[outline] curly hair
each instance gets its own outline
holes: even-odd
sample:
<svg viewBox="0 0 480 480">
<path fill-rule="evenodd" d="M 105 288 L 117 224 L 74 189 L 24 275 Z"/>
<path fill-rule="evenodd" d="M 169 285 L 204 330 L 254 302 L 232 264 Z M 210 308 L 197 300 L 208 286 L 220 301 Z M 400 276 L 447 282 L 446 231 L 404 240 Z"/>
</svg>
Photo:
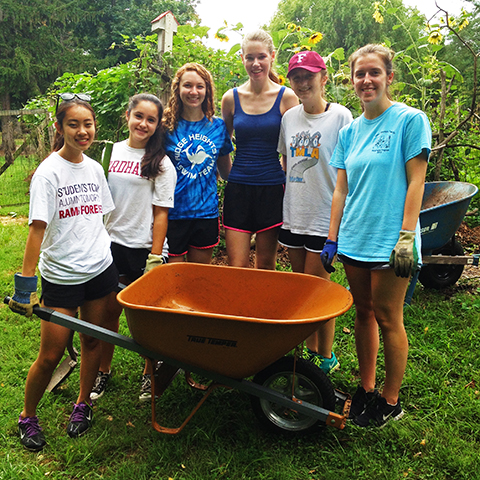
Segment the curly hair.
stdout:
<svg viewBox="0 0 480 480">
<path fill-rule="evenodd" d="M 170 97 L 162 119 L 162 124 L 165 130 L 171 132 L 177 127 L 180 118 L 183 111 L 183 104 L 180 98 L 180 84 L 182 76 L 185 72 L 192 71 L 198 74 L 205 83 L 206 90 L 205 98 L 202 104 L 202 109 L 209 122 L 215 114 L 214 98 L 215 88 L 212 76 L 206 68 L 197 63 L 187 63 L 181 67 L 176 73 L 172 82 Z"/>
</svg>

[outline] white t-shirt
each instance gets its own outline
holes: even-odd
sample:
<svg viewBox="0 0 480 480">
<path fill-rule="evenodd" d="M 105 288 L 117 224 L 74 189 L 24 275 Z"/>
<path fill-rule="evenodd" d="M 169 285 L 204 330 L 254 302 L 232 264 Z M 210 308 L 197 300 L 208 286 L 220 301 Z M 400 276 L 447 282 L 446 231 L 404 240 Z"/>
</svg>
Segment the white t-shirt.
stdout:
<svg viewBox="0 0 480 480">
<path fill-rule="evenodd" d="M 166 155 L 161 164 L 162 171 L 153 181 L 141 176 L 141 161 L 145 153 L 145 149 L 137 149 L 129 147 L 126 140 L 114 144 L 110 161 L 108 176 L 108 182 L 116 208 L 105 219 L 107 231 L 110 235 L 112 242 L 131 248 L 142 248 L 151 249 L 152 243 L 153 221 L 153 205 L 169 208 L 174 207 L 174 195 L 176 183 L 176 173 L 173 164 Z"/>
<path fill-rule="evenodd" d="M 319 114 L 308 114 L 301 105 L 291 108 L 283 115 L 278 146 L 279 153 L 286 156 L 286 179 L 283 209 L 283 223 L 282 228 L 301 235 L 327 236 L 329 228 L 332 197 L 336 182 L 336 169 L 330 166 L 329 162 L 336 146 L 340 129 L 354 119 L 348 109 L 332 102 L 326 112 Z"/>
<path fill-rule="evenodd" d="M 84 283 L 96 277 L 109 267 L 112 262 L 110 250 L 110 239 L 103 223 L 103 215 L 115 209 L 101 164 L 84 155 L 81 163 L 73 163 L 61 157 L 58 153 L 54 152 L 41 163 L 33 176 L 30 189 L 29 225 L 36 219 L 47 223 L 40 254 L 39 269 L 43 278 L 52 283 L 73 285 Z"/>
</svg>

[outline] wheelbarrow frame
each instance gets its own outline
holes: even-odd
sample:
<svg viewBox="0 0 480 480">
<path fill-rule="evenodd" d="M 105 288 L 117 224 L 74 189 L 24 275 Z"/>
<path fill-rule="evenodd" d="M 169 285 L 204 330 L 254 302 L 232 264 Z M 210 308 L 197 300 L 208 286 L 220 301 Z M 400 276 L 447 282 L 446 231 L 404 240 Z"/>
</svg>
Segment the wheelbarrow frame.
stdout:
<svg viewBox="0 0 480 480">
<path fill-rule="evenodd" d="M 351 403 L 350 396 L 339 391 L 335 390 L 336 403 L 343 405 L 341 415 L 313 404 L 295 399 L 248 380 L 242 379 L 236 379 L 191 365 L 153 352 L 141 346 L 131 338 L 73 317 L 61 313 L 46 307 L 34 306 L 33 313 L 42 319 L 134 352 L 146 358 L 153 368 L 157 360 L 161 360 L 162 364 L 155 370 L 156 375 L 152 375 L 152 425 L 155 430 L 162 433 L 175 434 L 181 431 L 212 392 L 219 387 L 232 388 L 277 404 L 316 419 L 328 426 L 332 426 L 338 429 L 343 429 L 348 417 Z M 165 390 L 178 373 L 179 368 L 210 379 L 214 382 L 207 387 L 199 385 L 191 385 L 201 390 L 205 390 L 205 394 L 180 427 L 176 428 L 161 427 L 156 421 L 155 395 L 160 396 Z M 4 303 L 8 303 L 7 297 Z"/>
<path fill-rule="evenodd" d="M 435 255 L 434 252 L 441 249 L 449 244 L 455 242 L 455 234 L 462 222 L 471 200 L 477 194 L 478 189 L 475 185 L 464 182 L 426 182 L 424 196 L 420 213 L 420 218 L 422 238 L 422 265 L 429 266 L 429 265 L 462 266 L 466 265 L 479 266 L 480 255 L 476 254 L 470 255 Z M 421 272 L 417 271 L 413 276 L 406 294 L 405 304 L 410 305 L 415 287 Z M 430 205 L 427 201 L 436 194 L 441 194 L 442 190 L 447 192 L 444 198 L 438 204 Z M 446 186 L 451 187 L 452 191 L 458 190 L 462 195 L 455 196 L 455 193 L 451 194 Z"/>
</svg>

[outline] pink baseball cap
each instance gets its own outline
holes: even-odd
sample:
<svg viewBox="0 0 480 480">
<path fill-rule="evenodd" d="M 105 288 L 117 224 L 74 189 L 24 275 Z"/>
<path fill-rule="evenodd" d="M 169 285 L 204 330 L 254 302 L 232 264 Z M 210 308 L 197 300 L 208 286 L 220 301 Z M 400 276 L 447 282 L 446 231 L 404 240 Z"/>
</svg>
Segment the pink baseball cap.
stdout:
<svg viewBox="0 0 480 480">
<path fill-rule="evenodd" d="M 324 69 L 326 70 L 326 66 L 323 59 L 317 52 L 313 51 L 303 51 L 297 53 L 290 59 L 289 64 L 288 70 L 287 77 L 290 75 L 292 71 L 299 68 L 307 70 L 311 72 L 316 73 Z"/>
</svg>

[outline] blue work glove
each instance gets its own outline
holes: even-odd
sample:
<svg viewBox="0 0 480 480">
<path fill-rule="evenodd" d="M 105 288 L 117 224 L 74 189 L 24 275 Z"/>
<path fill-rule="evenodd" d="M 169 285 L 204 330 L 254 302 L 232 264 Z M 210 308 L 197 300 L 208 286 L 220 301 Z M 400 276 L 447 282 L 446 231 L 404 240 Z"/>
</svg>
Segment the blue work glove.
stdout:
<svg viewBox="0 0 480 480">
<path fill-rule="evenodd" d="M 37 276 L 27 277 L 16 273 L 14 276 L 14 280 L 15 292 L 12 298 L 9 302 L 9 308 L 14 312 L 24 315 L 28 317 L 32 315 L 33 311 L 33 306 L 38 305 L 39 301 L 36 293 L 38 280 Z"/>
<path fill-rule="evenodd" d="M 401 230 L 399 235 L 399 239 L 390 256 L 389 264 L 394 270 L 396 275 L 404 278 L 408 278 L 415 273 L 418 267 L 418 261 L 419 255 L 415 243 L 415 231 Z"/>
<path fill-rule="evenodd" d="M 337 253 L 338 243 L 329 239 L 327 239 L 324 245 L 324 247 L 321 253 L 321 260 L 324 267 L 327 272 L 332 273 L 336 271 L 332 264 Z"/>
<path fill-rule="evenodd" d="M 149 253 L 144 271 L 144 273 L 146 273 L 155 267 L 165 264 L 165 258 L 161 255 Z"/>
</svg>

